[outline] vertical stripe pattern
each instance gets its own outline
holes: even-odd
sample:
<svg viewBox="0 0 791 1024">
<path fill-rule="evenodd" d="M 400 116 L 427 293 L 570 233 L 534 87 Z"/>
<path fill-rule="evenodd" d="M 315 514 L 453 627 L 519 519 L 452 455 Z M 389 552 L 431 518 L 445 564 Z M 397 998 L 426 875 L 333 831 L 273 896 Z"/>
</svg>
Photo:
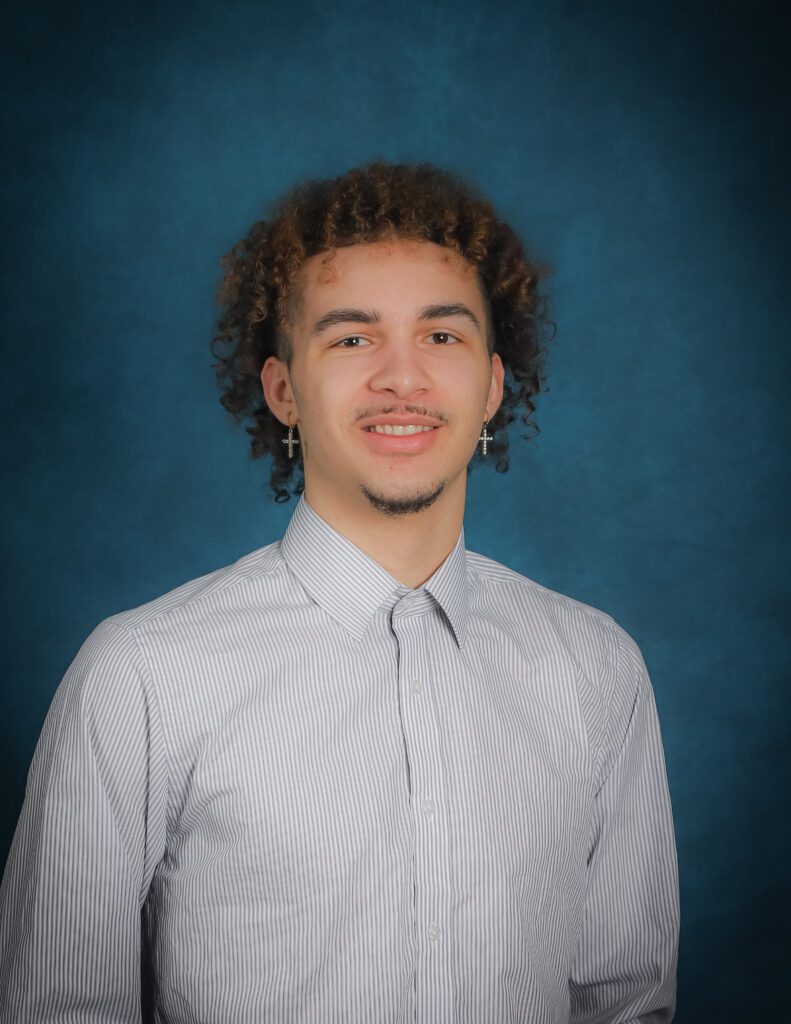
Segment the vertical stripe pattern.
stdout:
<svg viewBox="0 0 791 1024">
<path fill-rule="evenodd" d="M 583 1023 L 670 1022 L 675 1002 L 678 892 L 672 821 L 656 710 L 645 666 L 635 642 L 606 615 L 551 591 L 465 548 L 463 537 L 427 584 L 410 591 L 317 516 L 302 497 L 282 540 L 143 606 L 103 621 L 85 642 L 56 694 L 34 756 L 24 805 L 0 891 L 0 1021 L 155 1022 L 177 1024 L 279 1021 Z M 141 1002 L 141 970 L 150 980 L 150 998 Z"/>
</svg>

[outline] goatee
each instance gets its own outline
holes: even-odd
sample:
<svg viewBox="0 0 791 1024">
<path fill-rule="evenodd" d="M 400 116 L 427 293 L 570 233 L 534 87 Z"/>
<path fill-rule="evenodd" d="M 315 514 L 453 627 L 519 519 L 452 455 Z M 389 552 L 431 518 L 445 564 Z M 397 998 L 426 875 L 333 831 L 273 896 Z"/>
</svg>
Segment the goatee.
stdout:
<svg viewBox="0 0 791 1024">
<path fill-rule="evenodd" d="M 445 487 L 445 483 L 440 483 L 433 489 L 402 497 L 392 497 L 375 493 L 369 490 L 365 486 L 361 486 L 362 493 L 376 511 L 391 517 L 397 517 L 419 513 L 430 507 L 442 493 Z"/>
</svg>

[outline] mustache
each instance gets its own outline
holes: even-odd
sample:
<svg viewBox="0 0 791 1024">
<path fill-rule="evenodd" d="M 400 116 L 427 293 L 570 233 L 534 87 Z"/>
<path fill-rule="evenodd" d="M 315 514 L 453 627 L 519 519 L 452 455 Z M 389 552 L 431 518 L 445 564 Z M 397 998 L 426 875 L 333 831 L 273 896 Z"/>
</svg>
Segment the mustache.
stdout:
<svg viewBox="0 0 791 1024">
<path fill-rule="evenodd" d="M 378 416 L 413 414 L 436 419 L 444 424 L 448 422 L 447 416 L 439 410 L 424 406 L 409 404 L 393 404 L 379 407 L 372 406 L 366 407 L 356 412 L 354 417 L 355 421 Z"/>
</svg>

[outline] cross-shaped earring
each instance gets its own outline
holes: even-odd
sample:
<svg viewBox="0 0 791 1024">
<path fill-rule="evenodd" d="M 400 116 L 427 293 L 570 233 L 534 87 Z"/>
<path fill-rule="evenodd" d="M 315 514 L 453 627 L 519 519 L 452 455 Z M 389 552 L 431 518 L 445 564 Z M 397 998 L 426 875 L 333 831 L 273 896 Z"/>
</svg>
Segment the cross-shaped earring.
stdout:
<svg viewBox="0 0 791 1024">
<path fill-rule="evenodd" d="M 482 455 L 486 456 L 488 447 L 488 442 L 495 440 L 493 436 L 487 433 L 487 427 L 488 419 L 484 421 L 481 435 L 478 440 L 482 445 L 482 450 L 481 448 Z"/>
<path fill-rule="evenodd" d="M 294 459 L 294 446 L 300 444 L 299 439 L 294 437 L 294 426 L 289 425 L 287 438 L 282 439 L 282 443 L 288 445 L 288 459 Z"/>
</svg>

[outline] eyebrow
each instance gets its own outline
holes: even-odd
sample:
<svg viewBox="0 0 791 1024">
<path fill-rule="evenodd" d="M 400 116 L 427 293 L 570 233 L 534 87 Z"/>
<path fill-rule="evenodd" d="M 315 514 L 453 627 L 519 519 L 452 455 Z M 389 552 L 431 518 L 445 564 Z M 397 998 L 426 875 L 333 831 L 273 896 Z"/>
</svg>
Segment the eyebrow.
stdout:
<svg viewBox="0 0 791 1024">
<path fill-rule="evenodd" d="M 418 313 L 418 320 L 422 321 L 429 320 L 442 319 L 452 317 L 461 317 L 469 319 L 476 327 L 480 328 L 480 323 L 477 317 L 469 307 L 461 303 L 447 303 L 426 306 Z"/>
<path fill-rule="evenodd" d="M 345 323 L 355 323 L 374 324 L 381 321 L 381 315 L 375 311 L 368 311 L 360 309 L 346 308 L 329 311 L 316 321 L 311 330 L 311 335 L 315 335 L 330 327 Z"/>
<path fill-rule="evenodd" d="M 383 319 L 380 313 L 374 310 L 368 310 L 349 308 L 330 310 L 317 320 L 311 330 L 311 336 L 316 335 L 330 327 L 346 323 L 354 323 L 373 324 L 380 323 Z M 480 329 L 479 319 L 469 307 L 461 303 L 443 303 L 430 305 L 422 308 L 418 313 L 417 317 L 418 321 L 425 321 L 441 319 L 451 317 L 462 317 L 469 320 Z"/>
</svg>

